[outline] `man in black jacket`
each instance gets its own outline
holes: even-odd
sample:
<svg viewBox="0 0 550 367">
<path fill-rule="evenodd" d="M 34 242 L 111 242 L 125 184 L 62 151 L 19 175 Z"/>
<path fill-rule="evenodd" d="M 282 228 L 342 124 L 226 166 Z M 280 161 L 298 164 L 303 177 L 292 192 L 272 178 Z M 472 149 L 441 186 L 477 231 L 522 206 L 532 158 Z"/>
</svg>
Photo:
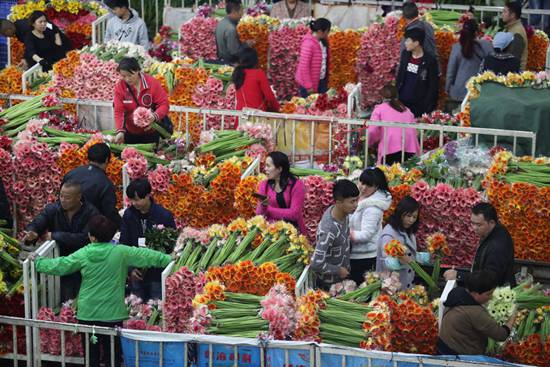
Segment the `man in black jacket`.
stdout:
<svg viewBox="0 0 550 367">
<path fill-rule="evenodd" d="M 514 244 L 511 236 L 504 226 L 499 223 L 496 210 L 490 203 L 478 203 L 472 209 L 471 221 L 475 232 L 480 238 L 480 242 L 475 255 L 471 270 L 473 271 L 484 270 L 493 271 L 496 275 L 498 287 L 508 284 L 512 287 L 516 287 L 516 283 L 513 269 L 514 265 Z M 445 271 L 444 276 L 446 280 L 456 279 L 460 282 L 463 280 L 466 274 L 460 273 L 453 269 Z"/>
<path fill-rule="evenodd" d="M 106 217 L 118 228 L 120 228 L 121 218 L 116 207 L 116 194 L 115 187 L 106 174 L 105 171 L 110 159 L 111 153 L 110 149 L 106 143 L 99 143 L 92 146 L 88 149 L 88 155 L 89 165 L 78 167 L 67 173 L 63 180 L 64 181 L 68 180 L 78 182 L 81 186 L 85 200 L 95 206 L 100 213 Z"/>
<path fill-rule="evenodd" d="M 88 230 L 88 222 L 95 215 L 99 214 L 95 207 L 84 200 L 81 193 L 81 188 L 78 183 L 70 181 L 66 181 L 61 188 L 58 201 L 47 205 L 42 211 L 27 227 L 27 232 L 23 240 L 28 243 L 33 243 L 41 236 L 46 234 L 45 240 L 55 240 L 60 250 L 60 256 L 67 256 L 83 247 L 89 243 Z M 80 285 L 80 273 L 76 273 L 68 276 L 61 277 L 61 301 L 64 302 L 77 296 Z"/>
<path fill-rule="evenodd" d="M 128 197 L 132 205 L 125 210 L 122 220 L 119 242 L 124 245 L 145 247 L 145 231 L 156 225 L 162 225 L 165 227 L 176 228 L 174 218 L 171 212 L 154 202 L 151 196 L 152 187 L 146 178 L 142 178 L 131 182 L 126 191 Z M 162 269 L 151 268 L 144 275 L 140 269 L 134 269 L 130 271 L 130 288 L 131 292 L 145 301 L 152 299 L 161 299 L 161 277 Z"/>
<path fill-rule="evenodd" d="M 424 51 L 423 45 L 425 36 L 425 32 L 419 28 L 413 28 L 405 31 L 405 49 L 401 54 L 399 67 L 396 84 L 399 92 L 399 98 L 411 111 L 415 117 L 419 117 L 423 114 L 432 112 L 436 108 L 438 95 L 439 81 L 437 60 L 434 55 Z"/>
</svg>

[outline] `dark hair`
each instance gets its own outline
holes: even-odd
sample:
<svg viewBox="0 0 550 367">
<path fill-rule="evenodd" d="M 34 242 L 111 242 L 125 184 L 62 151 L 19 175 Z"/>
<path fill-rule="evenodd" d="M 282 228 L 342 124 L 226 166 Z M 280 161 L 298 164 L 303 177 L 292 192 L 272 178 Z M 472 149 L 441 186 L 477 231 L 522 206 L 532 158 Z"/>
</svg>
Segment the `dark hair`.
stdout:
<svg viewBox="0 0 550 367">
<path fill-rule="evenodd" d="M 373 186 L 387 194 L 390 192 L 386 178 L 385 174 L 377 167 L 373 168 L 368 168 L 363 171 L 360 176 L 359 181 L 363 184 L 371 187 Z"/>
<path fill-rule="evenodd" d="M 517 1 L 507 1 L 504 6 L 508 8 L 510 12 L 515 14 L 516 19 L 520 19 L 521 18 L 522 10 L 521 2 Z"/>
<path fill-rule="evenodd" d="M 101 243 L 106 243 L 111 241 L 115 234 L 117 230 L 116 226 L 112 223 L 109 219 L 102 215 L 95 215 L 88 221 L 89 234 L 97 239 Z"/>
<path fill-rule="evenodd" d="M 404 37 L 405 39 L 409 38 L 413 41 L 415 41 L 419 42 L 420 46 L 423 46 L 425 38 L 425 32 L 423 29 L 419 28 L 413 28 L 405 31 Z"/>
<path fill-rule="evenodd" d="M 349 198 L 354 198 L 359 196 L 359 190 L 355 183 L 349 180 L 345 179 L 340 179 L 335 182 L 333 188 L 333 200 L 341 200 Z"/>
<path fill-rule="evenodd" d="M 492 204 L 484 202 L 479 202 L 481 203 L 478 203 L 472 207 L 472 213 L 476 215 L 483 215 L 484 219 L 487 221 L 493 220 L 496 223 L 498 223 L 498 217 L 496 209 L 494 208 Z"/>
<path fill-rule="evenodd" d="M 258 62 L 258 56 L 256 50 L 250 47 L 244 47 L 239 54 L 238 59 L 238 66 L 234 70 L 232 76 L 232 80 L 237 90 L 244 84 L 245 75 L 244 70 L 257 68 Z"/>
<path fill-rule="evenodd" d="M 134 199 L 138 198 L 142 199 L 152 192 L 151 186 L 147 178 L 141 178 L 135 180 L 130 183 L 126 190 L 126 193 L 129 198 Z"/>
<path fill-rule="evenodd" d="M 478 22 L 474 19 L 468 19 L 463 25 L 462 30 L 461 28 L 459 42 L 461 46 L 462 55 L 468 59 L 472 57 L 474 52 L 474 48 L 477 42 L 476 38 L 479 31 Z"/>
<path fill-rule="evenodd" d="M 466 275 L 465 279 L 465 283 L 466 287 L 470 292 L 483 293 L 492 290 L 496 288 L 498 284 L 497 276 L 493 271 L 485 270 L 478 270 Z"/>
<path fill-rule="evenodd" d="M 390 217 L 388 223 L 396 230 L 405 230 L 403 226 L 402 219 L 403 215 L 407 214 L 411 214 L 416 211 L 420 211 L 420 204 L 415 199 L 410 196 L 406 196 L 397 204 L 396 208 Z M 419 225 L 419 219 L 405 232 L 412 233 L 416 233 L 418 229 Z"/>
<path fill-rule="evenodd" d="M 100 164 L 107 163 L 110 158 L 111 151 L 109 147 L 106 143 L 98 143 L 91 146 L 88 150 L 88 161 Z"/>
<path fill-rule="evenodd" d="M 61 188 L 65 187 L 66 188 L 74 188 L 78 190 L 80 194 L 81 192 L 82 194 L 82 188 L 80 183 L 74 180 L 67 180 L 62 183 Z"/>
<path fill-rule="evenodd" d="M 225 6 L 227 16 L 228 15 L 235 11 L 237 12 L 241 9 L 242 5 L 240 1 L 236 0 L 228 0 Z"/>
<path fill-rule="evenodd" d="M 117 69 L 118 72 L 123 71 L 132 72 L 132 73 L 141 71 L 141 67 L 139 63 L 136 58 L 130 57 L 125 57 L 120 60 Z"/>
<path fill-rule="evenodd" d="M 309 22 L 309 26 L 311 31 L 313 32 L 320 31 L 329 31 L 331 28 L 331 23 L 328 19 L 324 18 L 319 18 Z"/>
<path fill-rule="evenodd" d="M 47 21 L 48 19 L 46 13 L 42 11 L 36 10 L 32 12 L 28 19 L 29 19 L 29 24 L 32 29 L 34 29 L 34 25 L 33 25 L 36 21 L 38 19 L 42 17 L 45 17 Z"/>
<path fill-rule="evenodd" d="M 109 1 L 105 1 L 105 3 L 108 7 L 112 9 L 116 7 L 123 8 L 129 8 L 129 1 L 127 0 L 107 0 Z"/>
<path fill-rule="evenodd" d="M 402 112 L 406 110 L 406 106 L 399 100 L 398 95 L 398 91 L 395 85 L 391 83 L 389 83 L 383 87 L 381 91 L 381 95 L 385 98 L 390 99 L 389 104 L 393 109 L 399 112 Z"/>
<path fill-rule="evenodd" d="M 290 171 L 290 164 L 288 156 L 284 153 L 279 151 L 273 151 L 268 154 L 268 157 L 272 160 L 275 167 L 277 168 L 281 168 L 280 181 L 280 185 L 283 190 L 283 192 L 287 185 L 292 179 L 296 181 L 296 177 Z M 272 184 L 274 183 L 270 182 Z"/>
<path fill-rule="evenodd" d="M 16 29 L 15 24 L 10 21 L 6 19 L 1 19 L 0 22 L 0 34 L 3 35 L 9 30 L 15 31 Z"/>
<path fill-rule="evenodd" d="M 407 2 L 403 4 L 402 10 L 402 14 L 405 19 L 410 20 L 417 18 L 419 14 L 417 5 L 413 2 Z"/>
</svg>

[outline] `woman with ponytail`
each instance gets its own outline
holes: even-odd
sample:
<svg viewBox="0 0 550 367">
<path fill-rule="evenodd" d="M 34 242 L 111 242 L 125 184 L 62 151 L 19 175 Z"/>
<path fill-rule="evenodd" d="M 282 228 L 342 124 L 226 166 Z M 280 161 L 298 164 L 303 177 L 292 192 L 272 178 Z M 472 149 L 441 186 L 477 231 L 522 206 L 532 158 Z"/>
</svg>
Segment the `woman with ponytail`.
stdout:
<svg viewBox="0 0 550 367">
<path fill-rule="evenodd" d="M 385 128 L 378 126 L 368 126 L 368 137 L 369 147 L 378 144 L 378 164 L 383 164 L 385 155 L 385 164 L 389 165 L 401 162 L 402 156 L 402 128 Z M 398 92 L 396 87 L 392 83 L 384 86 L 381 92 L 386 101 L 376 106 L 372 112 L 370 120 L 375 121 L 397 122 L 404 123 L 415 123 L 415 118 L 413 114 L 398 98 Z M 403 146 L 405 150 L 404 156 L 405 160 L 409 159 L 416 154 L 420 153 L 420 148 L 417 136 L 416 129 L 408 128 L 405 131 L 405 140 Z"/>
<path fill-rule="evenodd" d="M 232 75 L 232 80 L 236 89 L 236 109 L 241 110 L 245 108 L 255 109 L 272 112 L 278 112 L 280 107 L 278 102 L 270 86 L 266 75 L 264 71 L 258 67 L 258 57 L 257 53 L 253 48 L 244 47 L 239 55 L 239 61 Z"/>
<path fill-rule="evenodd" d="M 300 87 L 300 95 L 304 98 L 313 93 L 325 93 L 328 89 L 328 76 L 330 53 L 329 55 L 328 36 L 331 26 L 331 22 L 323 17 L 310 22 L 311 33 L 304 36 L 301 46 L 299 58 L 295 78 Z"/>
<path fill-rule="evenodd" d="M 479 33 L 479 28 L 476 19 L 468 19 L 463 25 L 460 35 L 459 41 L 452 46 L 451 54 L 449 60 L 447 71 L 445 88 L 450 100 L 448 109 L 456 108 L 467 95 L 466 84 L 468 80 L 479 72 L 481 64 L 484 58 L 492 52 L 492 47 L 490 42 L 486 40 L 478 39 Z"/>
</svg>

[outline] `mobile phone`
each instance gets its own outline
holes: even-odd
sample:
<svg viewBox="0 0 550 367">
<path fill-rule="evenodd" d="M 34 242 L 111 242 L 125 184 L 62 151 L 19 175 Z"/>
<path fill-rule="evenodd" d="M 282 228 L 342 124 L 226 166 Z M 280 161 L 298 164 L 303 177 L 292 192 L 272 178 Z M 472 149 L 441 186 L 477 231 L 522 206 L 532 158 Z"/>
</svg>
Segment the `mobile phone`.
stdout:
<svg viewBox="0 0 550 367">
<path fill-rule="evenodd" d="M 268 197 L 262 194 L 257 193 L 253 193 L 253 196 L 262 201 L 266 200 L 267 198 Z"/>
</svg>

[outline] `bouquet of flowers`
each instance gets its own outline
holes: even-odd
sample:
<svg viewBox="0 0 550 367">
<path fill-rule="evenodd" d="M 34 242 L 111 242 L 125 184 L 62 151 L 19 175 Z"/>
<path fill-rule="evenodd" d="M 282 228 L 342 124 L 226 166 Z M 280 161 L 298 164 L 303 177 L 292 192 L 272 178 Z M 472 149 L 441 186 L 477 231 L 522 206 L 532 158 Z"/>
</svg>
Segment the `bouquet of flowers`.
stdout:
<svg viewBox="0 0 550 367">
<path fill-rule="evenodd" d="M 166 254 L 170 254 L 174 249 L 178 236 L 178 230 L 174 228 L 166 227 L 160 224 L 159 225 L 155 225 L 145 231 L 145 239 L 147 247 L 153 250 L 162 252 Z"/>
</svg>

